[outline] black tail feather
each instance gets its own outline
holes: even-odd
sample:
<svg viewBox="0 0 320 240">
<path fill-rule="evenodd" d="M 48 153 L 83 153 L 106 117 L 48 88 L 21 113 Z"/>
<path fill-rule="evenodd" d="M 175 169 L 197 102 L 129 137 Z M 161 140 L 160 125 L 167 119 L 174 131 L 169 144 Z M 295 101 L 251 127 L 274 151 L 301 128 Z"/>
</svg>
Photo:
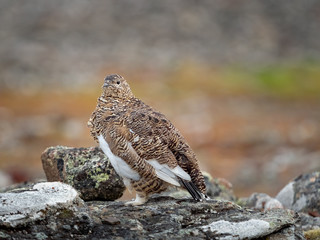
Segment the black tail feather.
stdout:
<svg viewBox="0 0 320 240">
<path fill-rule="evenodd" d="M 196 185 L 191 181 L 190 184 L 191 185 L 193 189 L 195 189 L 197 193 L 201 200 L 203 198 L 203 194 L 202 193 Z"/>
<path fill-rule="evenodd" d="M 199 194 L 200 194 L 202 200 L 204 197 L 204 199 L 209 200 L 210 199 L 206 194 L 202 193 L 196 185 L 192 182 L 189 183 L 194 187 L 192 188 L 195 188 L 196 189 Z"/>
<path fill-rule="evenodd" d="M 190 194 L 193 198 L 193 199 L 197 201 L 201 201 L 203 199 L 203 195 L 197 187 L 192 181 L 188 181 L 181 179 L 180 180 L 180 181 L 182 184 Z"/>
</svg>

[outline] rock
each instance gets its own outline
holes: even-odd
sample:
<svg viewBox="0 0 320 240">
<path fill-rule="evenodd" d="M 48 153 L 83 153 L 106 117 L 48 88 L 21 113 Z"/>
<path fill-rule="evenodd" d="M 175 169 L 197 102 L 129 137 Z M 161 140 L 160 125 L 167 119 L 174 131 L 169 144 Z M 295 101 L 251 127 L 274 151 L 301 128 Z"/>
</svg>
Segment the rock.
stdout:
<svg viewBox="0 0 320 240">
<path fill-rule="evenodd" d="M 270 240 L 292 240 L 301 239 L 305 239 L 305 238 L 302 232 L 301 232 L 294 234 L 295 230 L 295 228 L 294 226 L 290 226 L 292 227 L 285 228 L 273 234 L 267 238 L 265 239 Z"/>
<path fill-rule="evenodd" d="M 35 212 L 41 212 L 41 218 L 34 219 L 31 224 L 9 225 L 0 225 L 0 237 L 6 239 L 253 239 L 260 238 L 277 239 L 273 236 L 285 236 L 289 239 L 303 239 L 302 232 L 296 225 L 299 217 L 293 211 L 284 209 L 274 209 L 264 212 L 243 208 L 229 201 L 223 200 L 210 200 L 202 202 L 196 202 L 191 199 L 182 199 L 178 200 L 170 197 L 153 197 L 143 206 L 127 206 L 121 201 L 93 201 L 83 202 L 76 197 L 77 201 L 70 201 L 68 206 L 63 204 L 54 205 L 54 199 L 61 195 L 60 199 L 66 196 L 77 196 L 74 189 L 62 183 L 41 183 L 36 185 L 30 190 L 14 190 L 17 199 L 21 199 L 27 194 L 33 194 L 39 197 L 40 190 L 52 197 L 50 201 L 44 201 L 42 211 L 33 204 Z M 17 206 L 16 213 L 25 208 Z M 29 205 L 27 201 L 23 206 Z"/>
<path fill-rule="evenodd" d="M 246 202 L 244 205 L 248 207 L 257 209 L 262 210 L 268 210 L 278 208 L 283 208 L 283 206 L 277 199 L 273 198 L 268 195 L 264 193 L 253 193 L 246 201 Z"/>
<path fill-rule="evenodd" d="M 315 217 L 311 216 L 308 214 L 301 212 L 300 211 L 299 216 L 300 220 L 297 222 L 297 226 L 303 230 L 303 231 L 307 231 L 315 229 L 320 229 L 320 217 Z"/>
<path fill-rule="evenodd" d="M 205 202 L 195 202 L 191 199 L 178 200 L 168 197 L 152 197 L 145 205 L 136 207 L 128 207 L 120 202 L 87 202 L 91 211 L 95 215 L 99 215 L 103 220 L 106 217 L 112 220 L 104 220 L 104 226 L 97 226 L 90 237 L 111 238 L 144 239 L 203 239 L 207 238 L 216 239 L 236 239 L 231 236 L 240 235 L 249 239 L 265 236 L 269 236 L 273 233 L 288 227 L 293 226 L 296 220 L 296 216 L 292 211 L 280 209 L 268 211 L 267 213 L 262 213 L 258 211 L 246 210 L 233 203 L 228 201 L 212 200 Z M 220 223 L 224 223 L 228 226 L 239 225 L 239 227 L 231 229 L 225 228 L 224 232 L 216 232 L 215 229 L 210 229 L 210 227 Z M 245 230 L 250 230 L 250 222 L 262 223 L 262 228 L 258 231 L 253 231 L 246 235 L 242 232 Z M 244 229 L 245 224 L 248 228 Z"/>
<path fill-rule="evenodd" d="M 0 188 L 0 193 L 10 192 L 14 192 L 17 191 L 18 188 L 20 192 L 21 190 L 26 189 L 32 189 L 35 184 L 45 182 L 47 181 L 41 180 L 40 180 L 36 182 L 25 182 L 17 183 L 10 185 L 6 187 Z"/>
<path fill-rule="evenodd" d="M 235 201 L 236 198 L 233 192 L 232 185 L 232 184 L 225 179 L 219 178 L 212 178 L 212 177 L 209 173 L 203 172 L 204 177 L 207 188 L 207 195 L 212 198 L 219 199 L 223 199 L 233 201 Z"/>
<path fill-rule="evenodd" d="M 73 205 L 79 205 L 83 204 L 81 199 L 78 196 L 77 191 L 70 186 L 66 184 L 58 182 L 46 182 L 35 184 L 32 188 L 24 189 L 16 189 L 14 192 L 0 193 L 0 226 L 9 227 L 15 227 L 21 225 L 25 225 L 31 222 L 43 219 L 47 214 L 54 214 L 62 210 L 73 211 Z"/>
<path fill-rule="evenodd" d="M 216 221 L 206 226 L 202 227 L 206 232 L 209 231 L 219 235 L 223 236 L 225 236 L 220 238 L 224 239 L 232 239 L 237 238 L 241 239 L 250 238 L 254 238 L 266 235 L 266 233 L 270 227 L 270 223 L 264 220 L 250 219 L 250 220 L 238 222 L 231 222 L 223 220 Z"/>
<path fill-rule="evenodd" d="M 294 210 L 298 212 L 304 212 L 316 217 L 320 217 L 320 190 L 319 192 L 320 186 L 320 172 L 312 172 L 314 173 L 300 175 L 300 176 L 296 178 L 288 184 L 277 194 L 276 199 L 282 203 L 284 207 Z"/>
<path fill-rule="evenodd" d="M 13 183 L 12 179 L 9 174 L 8 174 L 5 172 L 0 170 L 0 188 L 6 187 L 12 184 Z"/>
<path fill-rule="evenodd" d="M 44 170 L 48 181 L 60 181 L 69 184 L 79 191 L 81 198 L 85 200 L 114 200 L 120 198 L 125 190 L 125 187 L 122 180 L 112 167 L 110 162 L 103 152 L 98 147 L 82 148 L 75 148 L 60 146 L 50 147 L 43 152 L 41 158 Z"/>
</svg>

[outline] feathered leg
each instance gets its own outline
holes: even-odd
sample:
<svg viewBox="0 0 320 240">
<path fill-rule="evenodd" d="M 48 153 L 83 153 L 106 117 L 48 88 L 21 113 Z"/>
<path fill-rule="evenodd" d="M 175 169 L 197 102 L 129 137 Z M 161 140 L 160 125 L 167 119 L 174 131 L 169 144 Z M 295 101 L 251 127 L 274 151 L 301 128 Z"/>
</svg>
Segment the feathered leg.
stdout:
<svg viewBox="0 0 320 240">
<path fill-rule="evenodd" d="M 147 198 L 146 194 L 141 192 L 137 192 L 136 195 L 136 196 L 135 200 L 131 201 L 125 203 L 126 206 L 131 205 L 136 206 L 144 204 L 147 200 Z"/>
</svg>

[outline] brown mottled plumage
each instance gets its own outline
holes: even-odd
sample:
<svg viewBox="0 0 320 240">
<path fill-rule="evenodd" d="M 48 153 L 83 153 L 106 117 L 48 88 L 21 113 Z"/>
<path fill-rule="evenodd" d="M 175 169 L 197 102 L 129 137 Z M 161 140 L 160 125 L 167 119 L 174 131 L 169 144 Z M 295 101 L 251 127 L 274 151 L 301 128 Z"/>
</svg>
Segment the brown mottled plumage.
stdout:
<svg viewBox="0 0 320 240">
<path fill-rule="evenodd" d="M 123 77 L 116 75 L 110 75 L 105 78 L 102 94 L 98 99 L 98 102 L 95 110 L 92 114 L 88 124 L 91 134 L 109 158 L 113 166 L 120 176 L 122 176 L 125 184 L 129 190 L 135 189 L 137 194 L 135 201 L 128 203 L 135 205 L 143 204 L 147 199 L 150 194 L 162 192 L 172 185 L 184 187 L 188 190 L 194 199 L 201 200 L 206 197 L 205 194 L 206 188 L 203 176 L 199 168 L 195 154 L 180 133 L 164 115 L 154 110 L 140 100 L 134 97 L 128 84 Z"/>
</svg>

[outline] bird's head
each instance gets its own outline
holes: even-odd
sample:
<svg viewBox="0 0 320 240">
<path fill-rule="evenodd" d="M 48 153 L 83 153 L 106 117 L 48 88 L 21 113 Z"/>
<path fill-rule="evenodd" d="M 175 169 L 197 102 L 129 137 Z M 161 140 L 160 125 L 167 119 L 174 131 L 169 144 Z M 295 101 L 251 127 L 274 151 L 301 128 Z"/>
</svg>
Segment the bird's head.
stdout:
<svg viewBox="0 0 320 240">
<path fill-rule="evenodd" d="M 104 79 L 104 83 L 102 89 L 103 89 L 102 94 L 102 96 L 107 97 L 111 97 L 127 99 L 128 98 L 134 97 L 129 85 L 123 77 L 117 74 L 111 74 L 113 75 L 109 75 Z"/>
</svg>

